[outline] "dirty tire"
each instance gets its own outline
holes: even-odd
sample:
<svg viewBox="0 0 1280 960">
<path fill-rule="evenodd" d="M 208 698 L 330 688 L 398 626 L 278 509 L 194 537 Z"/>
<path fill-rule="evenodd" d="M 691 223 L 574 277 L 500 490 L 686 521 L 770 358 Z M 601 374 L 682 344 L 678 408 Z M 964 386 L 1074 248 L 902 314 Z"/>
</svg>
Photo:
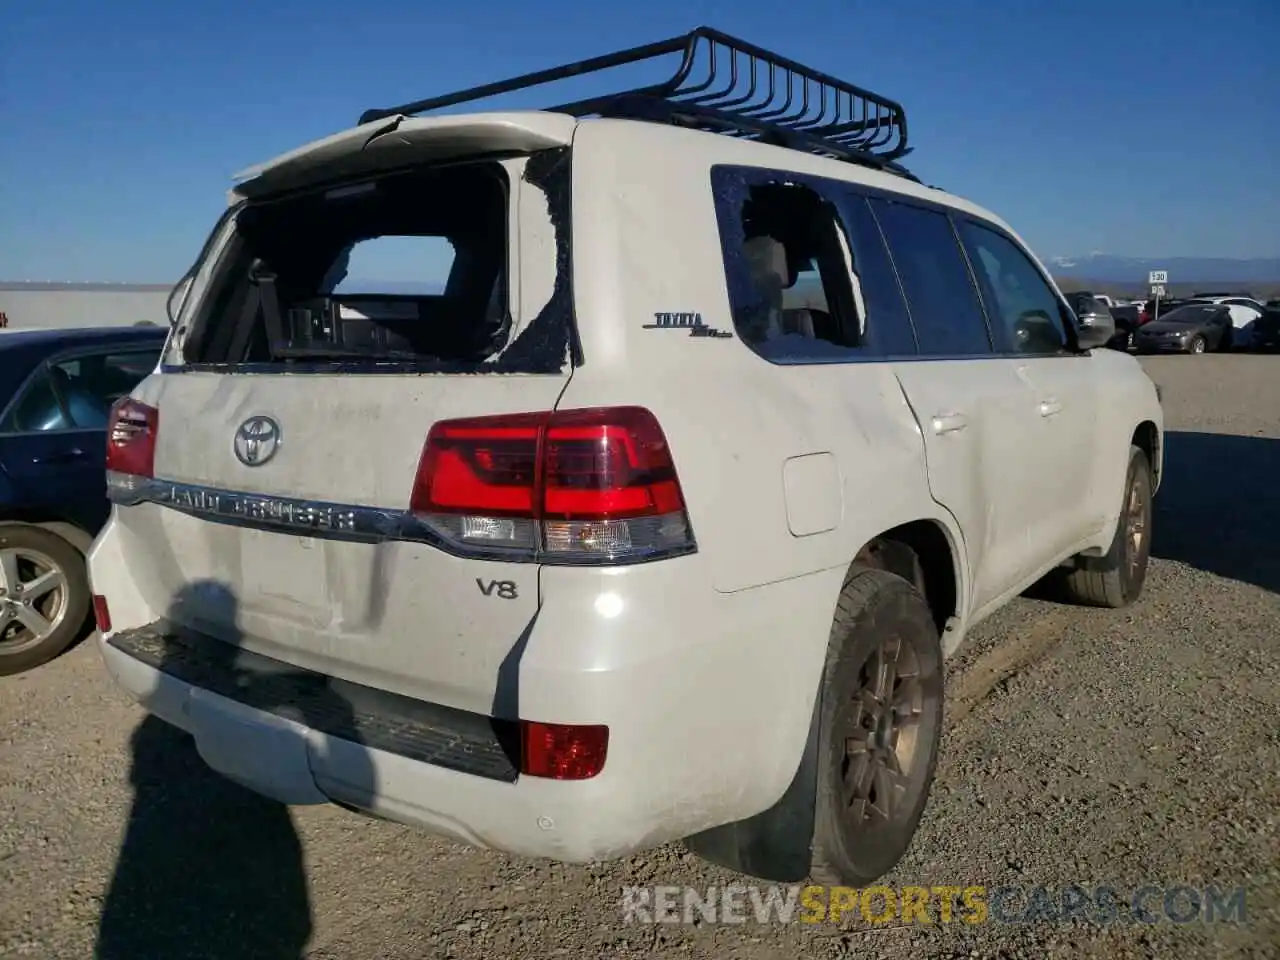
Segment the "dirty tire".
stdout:
<svg viewBox="0 0 1280 960">
<path fill-rule="evenodd" d="M 48 558 L 62 575 L 66 590 L 64 614 L 57 627 L 38 643 L 9 650 L 4 642 L 0 642 L 0 676 L 14 675 L 39 666 L 58 656 L 76 639 L 87 620 L 91 604 L 90 591 L 84 557 L 64 539 L 42 528 L 24 524 L 0 524 L 0 553 L 9 550 L 29 550 Z"/>
<path fill-rule="evenodd" d="M 927 803 L 937 761 L 943 714 L 943 671 L 940 640 L 931 610 L 919 590 L 903 578 L 879 569 L 856 567 L 846 580 L 837 605 L 822 679 L 815 816 L 810 875 L 816 883 L 864 887 L 889 871 L 907 851 Z M 896 703 L 899 707 L 885 719 L 880 703 Z M 895 787 L 888 787 L 894 766 L 899 770 Z M 890 761 L 877 769 L 877 759 Z"/>
<path fill-rule="evenodd" d="M 1131 446 L 1121 512 L 1110 548 L 1103 557 L 1079 557 L 1076 561 L 1077 566 L 1064 577 L 1062 584 L 1068 601 L 1083 605 L 1114 608 L 1125 607 L 1137 600 L 1142 591 L 1149 560 L 1152 529 L 1152 481 L 1150 464 L 1144 451 L 1136 446 Z M 1141 534 L 1138 544 L 1134 544 L 1130 521 L 1136 517 L 1141 524 Z M 1134 501 L 1137 497 L 1136 514 Z"/>
</svg>

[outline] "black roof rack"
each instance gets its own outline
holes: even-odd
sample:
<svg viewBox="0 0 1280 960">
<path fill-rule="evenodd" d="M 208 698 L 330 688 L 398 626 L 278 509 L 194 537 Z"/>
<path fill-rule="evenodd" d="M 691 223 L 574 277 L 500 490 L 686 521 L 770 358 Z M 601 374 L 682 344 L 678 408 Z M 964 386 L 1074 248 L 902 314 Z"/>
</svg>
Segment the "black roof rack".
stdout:
<svg viewBox="0 0 1280 960">
<path fill-rule="evenodd" d="M 900 104 L 708 27 L 701 27 L 681 36 L 452 93 L 392 107 L 367 109 L 359 119 L 362 124 L 398 115 L 415 115 L 677 53 L 684 54 L 676 73 L 664 82 L 545 108 L 551 112 L 665 122 L 775 144 L 878 168 L 916 179 L 895 161 L 909 153 L 905 111 Z M 704 65 L 695 72 L 702 51 Z"/>
</svg>

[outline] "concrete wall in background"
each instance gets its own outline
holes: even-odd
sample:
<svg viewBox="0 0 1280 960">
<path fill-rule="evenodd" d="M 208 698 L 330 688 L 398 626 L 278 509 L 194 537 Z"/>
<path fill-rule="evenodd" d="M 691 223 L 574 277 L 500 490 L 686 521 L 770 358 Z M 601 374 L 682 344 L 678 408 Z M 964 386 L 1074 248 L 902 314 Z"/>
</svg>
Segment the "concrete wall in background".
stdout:
<svg viewBox="0 0 1280 960">
<path fill-rule="evenodd" d="M 167 286 L 93 285 L 0 283 L 0 312 L 7 316 L 9 330 L 40 328 L 64 328 L 131 325 L 143 320 L 167 326 L 165 303 L 171 288 Z"/>
</svg>

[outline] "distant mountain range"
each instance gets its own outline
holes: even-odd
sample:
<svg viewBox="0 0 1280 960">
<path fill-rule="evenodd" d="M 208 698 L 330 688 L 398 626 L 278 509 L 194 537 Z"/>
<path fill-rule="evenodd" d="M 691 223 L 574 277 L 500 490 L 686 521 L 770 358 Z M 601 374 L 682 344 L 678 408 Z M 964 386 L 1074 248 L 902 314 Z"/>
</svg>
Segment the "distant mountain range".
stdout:
<svg viewBox="0 0 1280 960">
<path fill-rule="evenodd" d="M 1250 259 L 1179 257 L 1158 258 L 1126 257 L 1096 252 L 1081 256 L 1048 258 L 1045 263 L 1057 281 L 1072 281 L 1128 287 L 1145 287 L 1150 270 L 1166 270 L 1169 276 L 1169 286 L 1227 287 L 1248 289 L 1252 286 L 1271 288 L 1280 287 L 1280 258 L 1254 258 Z M 0 291 L 62 291 L 167 292 L 172 288 L 166 284 L 133 284 L 45 281 L 0 281 Z M 349 294 L 372 293 L 411 295 L 429 295 L 443 293 L 443 284 L 436 282 L 391 281 L 347 278 L 342 285 L 342 292 Z M 792 292 L 791 299 L 806 299 L 810 292 L 803 282 L 804 293 Z"/>
<path fill-rule="evenodd" d="M 1123 257 L 1100 253 L 1092 253 L 1081 257 L 1053 257 L 1045 263 L 1056 278 L 1075 278 L 1108 283 L 1145 284 L 1150 270 L 1166 270 L 1171 284 L 1280 284 L 1280 258 L 1241 259 L 1180 257 L 1158 258 Z"/>
</svg>

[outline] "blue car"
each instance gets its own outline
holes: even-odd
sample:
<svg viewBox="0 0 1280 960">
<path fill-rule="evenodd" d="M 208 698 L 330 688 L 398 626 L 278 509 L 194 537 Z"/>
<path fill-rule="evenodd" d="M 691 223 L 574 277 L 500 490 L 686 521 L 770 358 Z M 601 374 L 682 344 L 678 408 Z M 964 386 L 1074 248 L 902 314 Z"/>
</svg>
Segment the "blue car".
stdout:
<svg viewBox="0 0 1280 960">
<path fill-rule="evenodd" d="M 0 332 L 0 676 L 18 673 L 44 663 L 61 653 L 87 624 L 92 601 L 83 557 L 111 511 L 105 488 L 105 433 L 112 403 L 129 392 L 156 367 L 168 332 L 164 327 L 142 327 Z"/>
</svg>

